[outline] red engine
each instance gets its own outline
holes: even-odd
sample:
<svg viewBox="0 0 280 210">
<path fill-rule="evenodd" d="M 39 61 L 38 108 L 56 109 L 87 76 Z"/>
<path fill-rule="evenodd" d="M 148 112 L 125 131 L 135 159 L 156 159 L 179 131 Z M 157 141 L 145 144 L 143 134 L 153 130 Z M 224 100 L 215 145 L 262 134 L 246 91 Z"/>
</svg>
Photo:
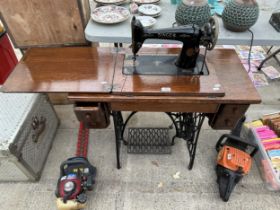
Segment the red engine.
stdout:
<svg viewBox="0 0 280 210">
<path fill-rule="evenodd" d="M 59 197 L 63 198 L 63 200 L 64 202 L 68 200 L 75 199 L 82 191 L 81 184 L 82 186 L 82 180 L 75 174 L 69 174 L 69 175 L 61 177 L 58 188 L 59 193 Z"/>
</svg>

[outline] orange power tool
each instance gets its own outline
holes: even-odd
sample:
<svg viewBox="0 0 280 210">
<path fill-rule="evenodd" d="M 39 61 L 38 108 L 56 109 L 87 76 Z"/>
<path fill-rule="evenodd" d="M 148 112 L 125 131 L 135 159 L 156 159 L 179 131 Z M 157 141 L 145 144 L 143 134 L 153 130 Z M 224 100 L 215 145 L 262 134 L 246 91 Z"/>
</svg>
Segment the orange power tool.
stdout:
<svg viewBox="0 0 280 210">
<path fill-rule="evenodd" d="M 245 121 L 245 117 L 242 117 L 239 121 L 236 126 L 232 131 L 231 134 L 225 134 L 221 136 L 216 145 L 216 149 L 218 153 L 216 170 L 217 178 L 217 182 L 219 187 L 220 196 L 224 202 L 228 201 L 232 191 L 233 191 L 236 184 L 241 180 L 243 176 L 249 173 L 252 163 L 252 157 L 257 153 L 258 149 L 257 145 L 250 143 L 246 142 L 244 139 L 240 138 L 240 134 L 243 122 Z"/>
</svg>

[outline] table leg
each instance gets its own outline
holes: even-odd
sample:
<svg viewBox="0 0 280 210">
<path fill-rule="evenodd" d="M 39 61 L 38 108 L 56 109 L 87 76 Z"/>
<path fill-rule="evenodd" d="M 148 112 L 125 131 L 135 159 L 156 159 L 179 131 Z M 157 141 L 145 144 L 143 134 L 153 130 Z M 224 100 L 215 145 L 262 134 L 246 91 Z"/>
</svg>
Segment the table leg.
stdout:
<svg viewBox="0 0 280 210">
<path fill-rule="evenodd" d="M 120 150 L 122 138 L 122 131 L 124 123 L 123 124 L 123 119 L 122 115 L 120 111 L 112 111 L 112 113 L 114 124 L 115 135 L 116 147 L 116 152 L 117 168 L 119 169 L 121 168 L 120 157 Z"/>
<path fill-rule="evenodd" d="M 190 171 L 193 167 L 194 162 L 196 153 L 197 144 L 201 128 L 205 118 L 205 115 L 203 114 L 196 114 L 195 119 L 195 124 L 192 137 L 191 140 L 187 141 L 187 145 L 190 157 L 190 161 L 188 167 L 188 168 Z"/>
<path fill-rule="evenodd" d="M 175 138 L 181 138 L 186 141 L 187 147 L 189 154 L 190 159 L 188 169 L 191 170 L 193 166 L 195 158 L 197 145 L 200 132 L 203 123 L 205 118 L 205 114 L 201 113 L 169 113 L 169 112 L 165 114 L 167 114 L 171 119 L 176 129 L 176 133 L 172 140 L 172 144 L 174 144 Z M 123 136 L 124 130 L 126 125 L 129 120 L 136 112 L 132 112 L 129 116 L 125 123 L 124 122 L 122 115 L 120 111 L 112 111 L 113 118 L 114 122 L 115 134 L 116 146 L 116 150 L 117 168 L 119 169 L 121 168 L 120 159 L 120 152 L 121 142 L 125 140 L 123 140 Z"/>
<path fill-rule="evenodd" d="M 126 144 L 127 146 L 128 142 L 124 140 L 124 132 L 127 125 L 127 124 L 131 118 L 133 116 L 138 112 L 134 111 L 130 113 L 130 114 L 125 121 L 123 125 L 121 134 L 122 140 L 125 146 Z"/>
<path fill-rule="evenodd" d="M 261 69 L 266 61 L 267 61 L 273 57 L 275 58 L 279 65 L 280 65 L 280 62 L 276 56 L 279 52 L 280 54 L 280 48 L 274 52 L 263 60 L 257 68 L 259 69 L 257 70 L 261 70 Z"/>
<path fill-rule="evenodd" d="M 189 170 L 191 170 L 193 166 L 195 158 L 198 139 L 203 122 L 205 118 L 205 114 L 201 113 L 167 113 L 172 120 L 176 130 L 176 133 L 172 140 L 172 144 L 174 144 L 175 138 L 181 138 L 185 140 L 187 145 L 187 147 L 189 154 L 190 159 L 188 167 Z"/>
</svg>

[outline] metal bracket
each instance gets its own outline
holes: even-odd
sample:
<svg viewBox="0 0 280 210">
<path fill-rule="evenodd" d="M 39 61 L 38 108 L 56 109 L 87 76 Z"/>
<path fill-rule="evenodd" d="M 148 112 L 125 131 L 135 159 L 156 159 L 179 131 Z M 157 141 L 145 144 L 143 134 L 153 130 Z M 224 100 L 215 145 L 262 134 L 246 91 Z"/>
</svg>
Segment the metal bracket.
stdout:
<svg viewBox="0 0 280 210">
<path fill-rule="evenodd" d="M 173 136 L 172 140 L 172 144 L 173 146 L 175 142 L 175 138 L 180 138 L 186 141 L 187 148 L 189 153 L 190 160 L 188 165 L 188 169 L 191 170 L 193 167 L 194 162 L 196 153 L 197 144 L 201 128 L 205 118 L 205 114 L 203 113 L 173 113 L 167 112 L 166 114 L 170 117 L 174 125 L 176 130 L 176 134 Z"/>
</svg>

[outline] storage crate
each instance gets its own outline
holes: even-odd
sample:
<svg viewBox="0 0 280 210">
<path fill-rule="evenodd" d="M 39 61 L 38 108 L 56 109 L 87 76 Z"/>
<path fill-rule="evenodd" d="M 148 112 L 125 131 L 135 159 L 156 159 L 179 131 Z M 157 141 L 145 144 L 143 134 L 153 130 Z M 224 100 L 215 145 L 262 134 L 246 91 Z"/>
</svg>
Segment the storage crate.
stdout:
<svg viewBox="0 0 280 210">
<path fill-rule="evenodd" d="M 30 180 L 34 181 L 39 179 L 53 141 L 59 122 L 56 114 L 46 95 L 40 94 L 14 94 L 0 93 L 0 181 L 25 181 Z"/>
<path fill-rule="evenodd" d="M 273 167 L 269 157 L 262 143 L 255 130 L 255 128 L 251 128 L 249 132 L 248 133 L 248 137 L 250 141 L 254 142 L 259 146 L 259 150 L 255 156 L 255 160 L 261 174 L 262 178 L 264 181 L 267 188 L 272 191 L 279 191 L 280 189 L 280 171 L 277 172 Z"/>
</svg>

